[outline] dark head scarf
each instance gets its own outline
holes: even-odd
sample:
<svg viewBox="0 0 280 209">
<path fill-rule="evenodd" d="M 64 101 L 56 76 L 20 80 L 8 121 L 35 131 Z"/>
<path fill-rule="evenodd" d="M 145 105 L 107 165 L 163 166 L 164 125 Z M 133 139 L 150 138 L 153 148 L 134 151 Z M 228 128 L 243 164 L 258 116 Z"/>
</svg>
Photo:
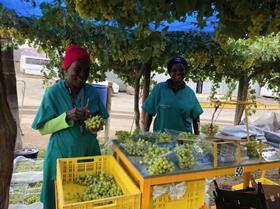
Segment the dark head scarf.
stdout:
<svg viewBox="0 0 280 209">
<path fill-rule="evenodd" d="M 173 57 L 168 61 L 167 66 L 168 72 L 170 76 L 170 72 L 171 70 L 173 65 L 179 63 L 183 65 L 186 71 L 188 67 L 188 63 L 187 62 L 183 57 L 179 56 L 175 56 Z"/>
</svg>

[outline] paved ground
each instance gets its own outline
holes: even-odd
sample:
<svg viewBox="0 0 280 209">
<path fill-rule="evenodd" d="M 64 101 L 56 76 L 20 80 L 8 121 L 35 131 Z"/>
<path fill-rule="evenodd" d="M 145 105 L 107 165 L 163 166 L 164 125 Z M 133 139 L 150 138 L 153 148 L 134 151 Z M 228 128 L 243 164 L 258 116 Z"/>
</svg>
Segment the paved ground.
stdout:
<svg viewBox="0 0 280 209">
<path fill-rule="evenodd" d="M 17 75 L 18 85 L 18 98 L 19 106 L 21 106 L 23 97 L 22 93 L 23 87 L 23 80 L 26 84 L 26 89 L 22 108 L 20 108 L 21 126 L 24 135 L 22 138 L 24 147 L 34 147 L 45 148 L 48 142 L 49 136 L 41 136 L 38 132 L 31 129 L 31 125 L 39 105 L 40 105 L 41 99 L 44 93 L 42 78 L 35 76 L 29 76 L 18 73 Z M 112 96 L 112 110 L 110 116 L 110 137 L 113 138 L 116 130 L 130 130 L 133 125 L 133 119 L 134 115 L 133 110 L 133 96 L 126 93 L 121 93 Z M 216 122 L 221 127 L 228 127 L 232 125 L 234 117 L 234 109 L 223 109 L 218 118 Z M 210 121 L 213 112 L 213 108 L 205 108 L 203 114 L 201 118 L 202 123 L 206 123 Z M 259 110 L 256 114 L 251 117 L 251 121 L 255 119 L 266 113 L 269 110 Z M 275 104 L 275 102 L 270 99 L 260 98 L 257 100 L 267 104 Z M 198 97 L 200 101 L 204 101 L 207 99 L 207 95 L 199 95 Z M 100 139 L 105 135 L 100 132 Z"/>
</svg>

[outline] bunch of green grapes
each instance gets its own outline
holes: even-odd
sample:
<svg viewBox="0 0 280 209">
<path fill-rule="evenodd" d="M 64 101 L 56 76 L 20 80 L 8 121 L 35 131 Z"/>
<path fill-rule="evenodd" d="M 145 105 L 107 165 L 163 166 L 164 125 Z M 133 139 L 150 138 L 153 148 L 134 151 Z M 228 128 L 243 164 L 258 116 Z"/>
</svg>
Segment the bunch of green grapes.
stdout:
<svg viewBox="0 0 280 209">
<path fill-rule="evenodd" d="M 9 204 L 17 204 L 22 203 L 22 196 L 24 196 L 20 193 L 10 193 L 9 196 Z"/>
<path fill-rule="evenodd" d="M 134 140 L 143 139 L 147 141 L 153 141 L 155 138 L 153 133 L 149 132 L 144 132 L 138 129 L 136 129 L 133 131 L 132 138 Z"/>
<path fill-rule="evenodd" d="M 31 204 L 37 202 L 41 201 L 40 200 L 40 194 L 33 194 L 35 195 L 31 195 L 25 198 L 24 200 L 27 204 Z"/>
<path fill-rule="evenodd" d="M 203 150 L 204 153 L 213 153 L 213 147 L 211 143 L 205 142 L 201 142 L 197 145 Z"/>
<path fill-rule="evenodd" d="M 202 133 L 208 136 L 213 136 L 218 132 L 219 128 L 219 126 L 214 124 L 208 123 L 210 124 L 207 124 L 201 125 L 200 129 Z"/>
<path fill-rule="evenodd" d="M 130 155 L 133 156 L 143 156 L 146 152 L 151 143 L 142 139 L 139 139 L 139 140 L 135 142 L 136 141 L 127 141 L 123 146 L 124 150 Z"/>
<path fill-rule="evenodd" d="M 151 164 L 154 159 L 157 158 L 162 155 L 169 152 L 169 149 L 167 148 L 162 148 L 155 145 L 153 145 L 149 147 L 148 152 L 147 151 L 144 155 L 144 162 L 148 164 Z"/>
<path fill-rule="evenodd" d="M 101 130 L 103 130 L 104 123 L 104 119 L 99 116 L 93 116 L 95 117 L 88 118 L 88 119 L 83 122 L 85 122 L 85 126 L 89 131 L 93 132 L 97 132 Z"/>
<path fill-rule="evenodd" d="M 188 144 L 184 144 L 180 146 L 176 145 L 175 150 L 176 156 L 178 160 L 178 166 L 182 169 L 190 168 L 194 167 L 195 163 L 195 161 L 194 157 L 192 153 L 192 150 L 191 145 Z"/>
<path fill-rule="evenodd" d="M 95 174 L 91 174 L 84 176 L 80 176 L 76 178 L 74 182 L 81 185 L 86 186 L 84 194 L 77 194 L 76 199 L 79 201 L 86 201 L 115 196 L 119 196 L 123 195 L 122 189 L 118 186 L 113 176 L 110 175 L 102 172 L 100 173 Z"/>
<path fill-rule="evenodd" d="M 116 134 L 117 139 L 124 142 L 129 141 L 132 139 L 132 135 L 127 131 L 121 130 L 120 131 L 116 131 L 115 136 Z"/>
<path fill-rule="evenodd" d="M 170 172 L 172 172 L 175 168 L 174 163 L 168 160 L 167 158 L 163 157 L 157 157 L 152 160 L 150 165 L 148 169 L 149 173 L 152 174 L 164 174 Z"/>
<path fill-rule="evenodd" d="M 183 132 L 179 134 L 178 133 L 177 140 L 181 141 L 179 140 L 183 141 L 181 140 L 186 140 L 191 139 L 192 140 L 196 139 L 195 135 L 190 132 Z"/>
<path fill-rule="evenodd" d="M 31 170 L 32 164 L 34 162 L 26 161 L 22 161 L 21 163 L 21 160 L 15 168 L 15 171 L 13 172 L 26 172 Z"/>
<path fill-rule="evenodd" d="M 161 133 L 157 133 L 156 136 L 156 142 L 170 142 L 172 138 L 170 134 L 163 132 L 159 132 Z"/>
<path fill-rule="evenodd" d="M 250 141 L 250 142 L 246 144 L 247 150 L 247 154 L 250 158 L 254 158 L 259 156 L 258 151 L 258 142 L 256 141 Z"/>
</svg>

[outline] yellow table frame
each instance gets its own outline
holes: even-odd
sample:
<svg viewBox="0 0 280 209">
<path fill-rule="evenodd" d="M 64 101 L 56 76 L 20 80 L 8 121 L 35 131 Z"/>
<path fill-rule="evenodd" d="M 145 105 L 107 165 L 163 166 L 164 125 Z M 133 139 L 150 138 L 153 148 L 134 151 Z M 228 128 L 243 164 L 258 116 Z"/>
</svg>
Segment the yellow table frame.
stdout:
<svg viewBox="0 0 280 209">
<path fill-rule="evenodd" d="M 240 166 L 227 167 L 225 168 L 218 168 L 207 170 L 203 170 L 199 171 L 182 173 L 178 174 L 171 174 L 167 176 L 143 177 L 137 169 L 130 161 L 122 151 L 113 143 L 113 155 L 118 159 L 120 163 L 130 176 L 140 188 L 142 194 L 141 205 L 141 209 L 150 209 L 151 202 L 152 186 L 157 185 L 183 181 L 190 181 L 199 180 L 211 177 L 226 175 L 235 173 L 235 169 Z M 274 162 L 269 162 L 246 165 L 241 165 L 244 169 L 244 189 L 249 185 L 249 183 L 251 172 L 260 171 L 275 168 L 280 168 L 280 161 L 276 161 Z M 207 206 L 203 207 L 207 209 Z"/>
</svg>

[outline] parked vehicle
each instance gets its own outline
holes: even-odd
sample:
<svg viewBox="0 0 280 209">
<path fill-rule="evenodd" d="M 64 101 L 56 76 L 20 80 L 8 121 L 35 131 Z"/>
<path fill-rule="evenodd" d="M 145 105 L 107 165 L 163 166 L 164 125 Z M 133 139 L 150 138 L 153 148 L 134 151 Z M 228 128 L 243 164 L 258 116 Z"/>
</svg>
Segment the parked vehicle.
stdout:
<svg viewBox="0 0 280 209">
<path fill-rule="evenodd" d="M 275 97 L 275 96 L 272 91 L 273 90 L 271 90 L 266 86 L 262 87 L 261 86 L 260 95 L 266 97 L 271 97 L 271 98 Z"/>
<path fill-rule="evenodd" d="M 45 69 L 47 64 L 48 64 L 50 60 L 49 58 L 37 57 L 22 55 L 20 59 L 20 71 L 26 74 L 38 75 L 42 75 L 43 70 Z"/>
</svg>

